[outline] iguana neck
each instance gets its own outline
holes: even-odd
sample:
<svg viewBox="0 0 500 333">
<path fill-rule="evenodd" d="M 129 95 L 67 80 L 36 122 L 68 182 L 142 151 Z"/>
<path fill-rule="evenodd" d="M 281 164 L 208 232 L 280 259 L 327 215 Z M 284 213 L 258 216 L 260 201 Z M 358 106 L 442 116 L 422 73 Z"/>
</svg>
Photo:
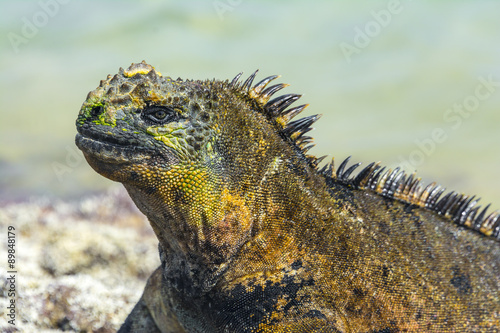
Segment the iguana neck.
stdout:
<svg viewBox="0 0 500 333">
<path fill-rule="evenodd" d="M 313 178 L 293 173 L 308 171 L 308 165 L 297 157 L 287 158 L 266 158 L 252 178 L 260 180 L 252 182 L 253 186 L 249 186 L 244 175 L 223 175 L 212 168 L 179 166 L 167 172 L 171 177 L 166 177 L 158 187 L 157 191 L 125 184 L 126 189 L 138 207 L 148 218 L 160 242 L 162 264 L 167 277 L 176 288 L 194 296 L 207 291 L 214 286 L 220 276 L 245 244 L 262 235 L 274 225 L 293 224 L 294 215 L 300 207 L 309 206 L 320 206 L 309 201 L 316 197 L 309 192 L 312 187 L 303 180 Z M 186 179 L 197 177 L 197 182 L 193 182 L 193 188 L 185 188 Z M 188 173 L 189 169 L 198 171 L 194 177 Z"/>
</svg>

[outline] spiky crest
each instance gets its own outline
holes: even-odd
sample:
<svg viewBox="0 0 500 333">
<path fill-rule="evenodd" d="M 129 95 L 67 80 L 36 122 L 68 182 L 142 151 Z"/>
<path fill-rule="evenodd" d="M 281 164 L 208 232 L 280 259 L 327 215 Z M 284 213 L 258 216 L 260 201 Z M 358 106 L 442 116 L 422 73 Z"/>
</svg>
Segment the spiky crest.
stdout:
<svg viewBox="0 0 500 333">
<path fill-rule="evenodd" d="M 338 169 L 334 172 L 334 161 L 323 167 L 319 172 L 331 183 L 332 181 L 341 183 L 353 188 L 372 191 L 382 196 L 427 209 L 445 217 L 458 224 L 474 230 L 500 241 L 500 214 L 497 210 L 488 214 L 489 204 L 481 210 L 481 206 L 477 205 L 479 198 L 462 194 L 452 191 L 441 197 L 446 190 L 434 182 L 423 187 L 420 179 L 413 174 L 409 175 L 398 168 L 386 170 L 377 163 L 372 163 L 365 167 L 356 176 L 351 176 L 354 170 L 359 167 L 360 163 L 355 164 L 346 169 L 350 156 L 341 163 Z"/>
<path fill-rule="evenodd" d="M 286 94 L 275 98 L 271 100 L 271 98 L 275 93 L 290 85 L 282 83 L 266 87 L 270 82 L 280 77 L 277 75 L 268 76 L 256 84 L 252 88 L 251 86 L 258 71 L 256 71 L 251 75 L 242 83 L 238 82 L 242 74 L 240 72 L 227 86 L 239 91 L 258 103 L 262 108 L 263 112 L 271 119 L 273 119 L 283 135 L 289 138 L 303 154 L 311 166 L 315 168 L 324 157 L 317 158 L 311 155 L 306 155 L 307 151 L 313 147 L 312 141 L 312 137 L 303 135 L 313 129 L 311 126 L 315 121 L 319 119 L 320 115 L 315 115 L 292 121 L 291 120 L 306 108 L 310 104 L 306 104 L 291 108 L 287 108 L 302 96 L 298 94 Z"/>
<path fill-rule="evenodd" d="M 305 153 L 314 146 L 312 137 L 303 135 L 314 129 L 310 126 L 319 119 L 320 115 L 314 115 L 291 121 L 297 115 L 309 105 L 306 104 L 291 108 L 287 108 L 302 96 L 298 94 L 286 94 L 270 100 L 271 96 L 289 85 L 281 83 L 265 88 L 272 81 L 280 77 L 276 75 L 266 77 L 251 88 L 252 83 L 257 72 L 256 71 L 240 85 L 239 80 L 242 74 L 241 72 L 229 83 L 229 87 L 236 89 L 246 94 L 260 105 L 268 117 L 275 120 L 284 136 L 288 137 L 300 150 L 308 160 L 310 165 L 320 174 L 327 179 L 327 183 L 336 182 L 358 189 L 372 191 L 382 196 L 427 209 L 452 220 L 456 224 L 464 226 L 500 241 L 500 211 L 495 211 L 487 214 L 490 204 L 481 210 L 481 206 L 477 205 L 479 200 L 474 196 L 470 196 L 452 191 L 441 197 L 446 190 L 435 183 L 428 184 L 425 188 L 421 184 L 421 179 L 414 174 L 409 175 L 398 167 L 393 170 L 381 167 L 379 163 L 371 163 L 355 175 L 351 176 L 361 163 L 354 164 L 348 167 L 350 157 L 346 158 L 335 172 L 334 161 L 317 170 L 318 164 L 327 156 L 316 157 Z"/>
</svg>

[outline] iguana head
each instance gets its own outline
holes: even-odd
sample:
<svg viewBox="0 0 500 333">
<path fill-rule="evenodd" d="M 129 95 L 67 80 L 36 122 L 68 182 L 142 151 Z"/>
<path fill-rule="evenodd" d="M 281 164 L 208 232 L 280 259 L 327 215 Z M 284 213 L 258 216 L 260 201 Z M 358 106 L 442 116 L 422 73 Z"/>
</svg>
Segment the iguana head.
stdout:
<svg viewBox="0 0 500 333">
<path fill-rule="evenodd" d="M 177 251 L 207 255 L 206 260 L 222 262 L 234 253 L 251 232 L 258 196 L 263 179 L 281 168 L 307 168 L 317 160 L 303 155 L 311 138 L 303 136 L 318 117 L 314 116 L 294 122 L 288 121 L 307 106 L 287 107 L 301 96 L 293 94 L 286 95 L 270 100 L 271 96 L 287 85 L 281 84 L 265 87 L 278 76 L 271 76 L 252 86 L 255 73 L 243 83 L 238 82 L 240 74 L 232 81 L 185 81 L 163 76 L 151 66 L 143 62 L 135 64 L 113 76 L 109 75 L 97 88 L 89 93 L 81 109 L 76 123 L 78 131 L 76 142 L 91 166 L 103 176 L 123 183 L 138 206 L 149 218 L 159 238 Z"/>
</svg>

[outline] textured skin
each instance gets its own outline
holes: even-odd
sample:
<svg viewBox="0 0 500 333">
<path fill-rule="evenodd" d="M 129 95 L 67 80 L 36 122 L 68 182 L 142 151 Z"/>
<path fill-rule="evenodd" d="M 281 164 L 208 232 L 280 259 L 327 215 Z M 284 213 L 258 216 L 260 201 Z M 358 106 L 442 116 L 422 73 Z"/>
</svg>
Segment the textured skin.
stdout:
<svg viewBox="0 0 500 333">
<path fill-rule="evenodd" d="M 162 265 L 151 277 L 141 299 L 119 332 L 496 332 L 500 326 L 500 243 L 493 238 L 455 223 L 446 217 L 411 203 L 384 197 L 372 191 L 354 188 L 332 178 L 328 179 L 315 168 L 314 159 L 305 155 L 297 143 L 297 134 L 286 134 L 287 117 L 283 111 L 273 115 L 264 108 L 270 97 L 259 85 L 250 90 L 250 85 L 217 81 L 183 81 L 165 77 L 143 62 L 102 81 L 99 87 L 87 96 L 77 120 L 77 144 L 92 167 L 103 176 L 122 183 L 138 207 L 148 218 L 158 238 Z"/>
</svg>

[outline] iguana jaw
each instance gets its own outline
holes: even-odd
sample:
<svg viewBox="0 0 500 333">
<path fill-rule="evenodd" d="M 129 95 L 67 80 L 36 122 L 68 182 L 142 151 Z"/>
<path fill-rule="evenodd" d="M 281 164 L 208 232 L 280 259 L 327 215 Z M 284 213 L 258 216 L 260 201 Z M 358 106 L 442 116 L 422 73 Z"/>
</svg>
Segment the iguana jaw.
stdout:
<svg viewBox="0 0 500 333">
<path fill-rule="evenodd" d="M 168 168 L 179 161 L 170 147 L 157 147 L 164 145 L 147 134 L 134 131 L 121 121 L 117 121 L 117 126 L 113 127 L 103 125 L 89 124 L 85 122 L 77 124 L 78 134 L 76 135 L 75 142 L 78 148 L 83 152 L 84 156 L 91 167 L 97 172 L 108 179 L 124 183 L 133 183 L 141 182 L 141 171 L 149 168 L 148 164 L 161 165 L 166 168 Z"/>
<path fill-rule="evenodd" d="M 103 163 L 118 164 L 122 164 L 135 163 L 150 157 L 147 154 L 148 150 L 144 149 L 139 149 L 136 147 L 124 144 L 114 143 L 104 141 L 78 133 L 75 138 L 75 142 L 77 146 L 84 154 L 86 158 L 91 160 L 96 159 Z"/>
<path fill-rule="evenodd" d="M 138 146 L 136 143 L 138 139 L 135 134 L 124 131 L 122 126 L 113 127 L 104 125 L 89 124 L 85 121 L 77 125 L 78 134 L 76 135 L 75 142 L 77 146 L 83 153 L 86 159 L 93 169 L 105 177 L 117 181 L 127 181 L 127 176 L 119 170 L 129 165 L 142 164 L 151 158 L 152 150 L 147 148 L 147 146 Z"/>
</svg>

